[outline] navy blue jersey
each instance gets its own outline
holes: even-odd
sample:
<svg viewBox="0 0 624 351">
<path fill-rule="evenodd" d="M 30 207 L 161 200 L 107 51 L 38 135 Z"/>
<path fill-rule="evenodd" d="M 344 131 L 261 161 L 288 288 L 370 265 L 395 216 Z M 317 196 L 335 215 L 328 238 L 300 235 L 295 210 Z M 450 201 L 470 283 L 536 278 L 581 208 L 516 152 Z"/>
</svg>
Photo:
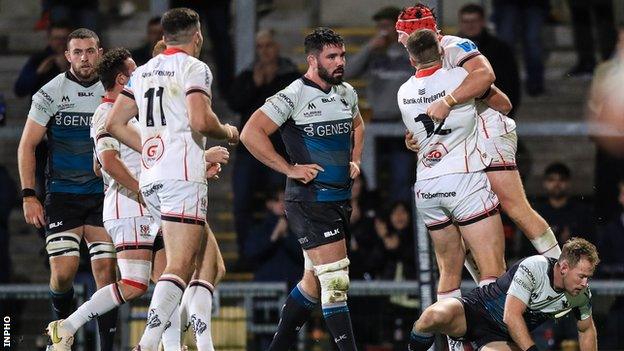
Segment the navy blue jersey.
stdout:
<svg viewBox="0 0 624 351">
<path fill-rule="evenodd" d="M 261 109 L 270 119 L 278 125 L 288 154 L 293 164 L 305 164 L 316 163 L 324 169 L 312 182 L 305 184 L 292 179 L 287 180 L 285 199 L 291 201 L 342 201 L 350 198 L 352 181 L 349 175 L 349 164 L 351 160 L 353 120 L 359 113 L 357 95 L 352 86 L 347 83 L 332 86 L 328 91 L 324 91 L 315 83 L 303 76 L 267 100 Z"/>
<path fill-rule="evenodd" d="M 49 150 L 46 176 L 48 193 L 94 194 L 103 192 L 103 184 L 101 179 L 93 173 L 93 144 L 90 134 L 91 117 L 100 103 L 104 93 L 103 85 L 97 80 L 86 82 L 81 82 L 68 71 L 57 76 L 45 85 L 33 96 L 28 118 L 47 128 Z"/>
</svg>

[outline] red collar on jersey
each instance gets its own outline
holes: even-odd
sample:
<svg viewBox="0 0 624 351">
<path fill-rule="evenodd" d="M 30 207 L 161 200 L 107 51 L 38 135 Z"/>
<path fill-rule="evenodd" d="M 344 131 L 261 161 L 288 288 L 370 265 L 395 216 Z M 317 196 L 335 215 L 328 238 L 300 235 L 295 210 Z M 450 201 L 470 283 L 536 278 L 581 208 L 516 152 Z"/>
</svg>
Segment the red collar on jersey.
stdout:
<svg viewBox="0 0 624 351">
<path fill-rule="evenodd" d="M 417 70 L 415 75 L 417 78 L 426 77 L 431 75 L 441 68 L 442 68 L 442 65 L 440 64 L 426 69 Z"/>
<path fill-rule="evenodd" d="M 112 99 L 104 97 L 102 99 L 103 104 L 104 103 L 114 103 L 115 101 L 115 99 Z"/>
<path fill-rule="evenodd" d="M 184 50 L 177 48 L 168 48 L 161 53 L 165 55 L 170 55 L 178 53 L 182 53 L 189 54 L 184 51 Z"/>
</svg>

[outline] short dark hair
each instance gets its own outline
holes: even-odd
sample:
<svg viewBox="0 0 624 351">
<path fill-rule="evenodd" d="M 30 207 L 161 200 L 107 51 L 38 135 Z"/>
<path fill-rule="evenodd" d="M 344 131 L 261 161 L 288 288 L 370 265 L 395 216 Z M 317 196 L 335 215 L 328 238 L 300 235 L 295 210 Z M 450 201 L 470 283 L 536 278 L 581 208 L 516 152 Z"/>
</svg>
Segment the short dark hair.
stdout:
<svg viewBox="0 0 624 351">
<path fill-rule="evenodd" d="M 68 36 L 67 41 L 67 46 L 69 49 L 69 44 L 72 39 L 88 39 L 92 38 L 96 40 L 96 44 L 99 49 L 100 45 L 100 40 L 98 35 L 93 31 L 89 29 L 85 28 L 78 28 L 70 33 Z"/>
<path fill-rule="evenodd" d="M 160 25 L 161 23 L 161 16 L 157 16 L 150 18 L 148 22 L 148 26 L 156 25 Z"/>
<path fill-rule="evenodd" d="M 480 15 L 481 19 L 485 17 L 485 11 L 483 7 L 477 4 L 473 3 L 469 3 L 461 7 L 458 13 L 459 13 L 460 16 L 464 14 L 471 14 L 475 13 L 479 15 Z"/>
<path fill-rule="evenodd" d="M 307 54 L 314 53 L 318 53 L 322 51 L 325 46 L 340 46 L 344 45 L 344 40 L 339 34 L 335 33 L 332 29 L 324 27 L 318 27 L 311 33 L 306 36 L 304 41 L 305 53 Z"/>
<path fill-rule="evenodd" d="M 424 64 L 436 61 L 441 58 L 441 54 L 439 51 L 439 45 L 436 33 L 428 29 L 420 29 L 410 34 L 407 40 L 406 47 L 411 57 L 419 64 Z"/>
<path fill-rule="evenodd" d="M 175 45 L 188 43 L 191 39 L 193 34 L 199 29 L 200 21 L 198 13 L 191 9 L 187 8 L 173 8 L 164 14 L 161 19 L 161 23 L 163 30 L 165 43 Z"/>
<path fill-rule="evenodd" d="M 562 178 L 568 181 L 571 177 L 571 171 L 569 167 L 564 164 L 559 162 L 555 162 L 547 166 L 544 172 L 544 177 L 547 177 L 551 175 L 558 175 Z"/>
<path fill-rule="evenodd" d="M 54 29 L 65 29 L 69 31 L 72 31 L 74 27 L 68 22 L 66 21 L 57 21 L 55 22 L 50 23 L 47 29 L 48 33 L 49 33 Z"/>
<path fill-rule="evenodd" d="M 101 58 L 97 66 L 97 72 L 104 87 L 108 91 L 113 89 L 115 85 L 117 75 L 121 73 L 129 77 L 129 75 L 126 69 L 125 62 L 128 58 L 131 58 L 131 54 L 126 48 L 115 48 L 106 52 Z"/>
<path fill-rule="evenodd" d="M 573 237 L 564 244 L 562 248 L 562 252 L 560 256 L 559 261 L 560 262 L 565 259 L 569 264 L 572 268 L 576 266 L 582 258 L 586 258 L 594 267 L 599 264 L 600 261 L 597 250 L 595 245 L 586 240 L 582 238 L 577 237 Z"/>
</svg>

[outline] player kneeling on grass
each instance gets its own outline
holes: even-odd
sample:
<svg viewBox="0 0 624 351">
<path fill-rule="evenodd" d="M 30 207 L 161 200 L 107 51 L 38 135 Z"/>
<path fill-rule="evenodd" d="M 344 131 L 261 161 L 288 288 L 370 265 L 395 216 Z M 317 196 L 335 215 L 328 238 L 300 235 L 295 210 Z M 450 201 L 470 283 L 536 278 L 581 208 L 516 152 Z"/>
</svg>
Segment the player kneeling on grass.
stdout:
<svg viewBox="0 0 624 351">
<path fill-rule="evenodd" d="M 480 350 L 518 350 L 537 351 L 538 349 L 529 333 L 548 319 L 558 319 L 572 312 L 578 321 L 580 351 L 597 350 L 597 335 L 592 316 L 591 303 L 591 294 L 588 283 L 599 261 L 595 245 L 581 238 L 572 238 L 566 242 L 558 259 L 537 255 L 526 258 L 517 263 L 494 282 L 486 286 L 476 288 L 462 298 L 441 300 L 426 309 L 414 325 L 410 338 L 409 351 L 428 350 L 433 343 L 433 333 L 442 333 L 456 338 L 475 343 Z"/>
</svg>

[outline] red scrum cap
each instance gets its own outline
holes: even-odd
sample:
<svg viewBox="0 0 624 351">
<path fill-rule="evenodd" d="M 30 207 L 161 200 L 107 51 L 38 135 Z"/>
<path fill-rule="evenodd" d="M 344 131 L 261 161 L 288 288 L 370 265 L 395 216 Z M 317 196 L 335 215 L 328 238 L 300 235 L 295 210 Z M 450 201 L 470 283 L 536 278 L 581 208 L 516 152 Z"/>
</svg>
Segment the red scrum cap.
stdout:
<svg viewBox="0 0 624 351">
<path fill-rule="evenodd" d="M 438 33 L 437 25 L 435 16 L 430 8 L 423 4 L 418 3 L 412 7 L 405 7 L 398 17 L 395 27 L 397 32 L 408 35 L 417 30 L 424 29 L 428 29 Z"/>
</svg>

